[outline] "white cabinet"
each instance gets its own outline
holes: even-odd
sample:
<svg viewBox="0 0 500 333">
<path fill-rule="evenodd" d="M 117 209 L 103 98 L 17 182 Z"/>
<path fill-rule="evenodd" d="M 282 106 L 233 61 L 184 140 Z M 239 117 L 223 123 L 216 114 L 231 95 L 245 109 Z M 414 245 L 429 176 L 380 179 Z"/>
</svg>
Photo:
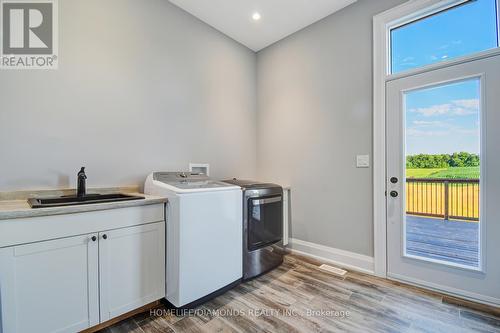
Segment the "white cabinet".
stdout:
<svg viewBox="0 0 500 333">
<path fill-rule="evenodd" d="M 101 321 L 105 321 L 164 297 L 165 293 L 165 223 L 155 223 L 146 225 L 107 231 L 99 234 L 100 295 L 100 307 Z"/>
<path fill-rule="evenodd" d="M 98 291 L 98 247 L 97 233 L 85 235 L 4 248 L 0 249 L 0 271 L 1 333 L 62 332 L 75 332 L 99 324 Z M 91 241 L 93 236 L 97 241 Z"/>
<path fill-rule="evenodd" d="M 13 237 L 4 240 L 0 235 L 0 333 L 71 333 L 83 330 L 165 297 L 165 237 L 164 204 L 108 211 L 0 221 L 0 234 L 8 234 Z M 12 239 L 32 241 L 28 243 L 12 243 Z M 15 232 L 24 229 L 23 236 Z"/>
</svg>

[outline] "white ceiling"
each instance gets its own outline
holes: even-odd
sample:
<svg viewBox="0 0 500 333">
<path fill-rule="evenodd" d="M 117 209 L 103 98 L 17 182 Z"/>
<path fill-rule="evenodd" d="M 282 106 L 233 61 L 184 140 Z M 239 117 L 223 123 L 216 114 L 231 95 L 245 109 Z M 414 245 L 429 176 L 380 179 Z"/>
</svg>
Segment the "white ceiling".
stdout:
<svg viewBox="0 0 500 333">
<path fill-rule="evenodd" d="M 225 34 L 253 50 L 258 51 L 275 42 L 325 17 L 355 2 L 357 0 L 169 0 L 169 1 Z M 260 21 L 254 21 L 251 15 L 258 11 L 261 15 Z"/>
</svg>

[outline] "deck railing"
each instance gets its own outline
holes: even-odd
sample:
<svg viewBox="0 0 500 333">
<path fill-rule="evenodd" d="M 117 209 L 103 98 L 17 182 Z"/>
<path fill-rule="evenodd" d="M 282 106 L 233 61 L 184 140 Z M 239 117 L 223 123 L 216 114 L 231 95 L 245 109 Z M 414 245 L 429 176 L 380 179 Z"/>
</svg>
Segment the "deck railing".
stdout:
<svg viewBox="0 0 500 333">
<path fill-rule="evenodd" d="M 438 179 L 416 178 L 406 178 L 406 210 L 407 214 L 424 216 L 437 217 L 448 219 L 475 221 L 479 221 L 479 196 L 479 179 Z"/>
</svg>

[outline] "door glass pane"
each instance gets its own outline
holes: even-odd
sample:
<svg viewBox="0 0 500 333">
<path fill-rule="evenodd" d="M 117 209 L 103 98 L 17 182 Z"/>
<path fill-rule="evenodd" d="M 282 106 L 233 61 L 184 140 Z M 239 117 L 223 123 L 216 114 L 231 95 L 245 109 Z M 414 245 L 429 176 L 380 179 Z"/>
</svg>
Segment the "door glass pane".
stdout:
<svg viewBox="0 0 500 333">
<path fill-rule="evenodd" d="M 498 47 L 497 15 L 496 0 L 474 0 L 391 30 L 391 73 L 396 73 L 455 58 Z"/>
<path fill-rule="evenodd" d="M 405 197 L 406 207 L 404 235 L 405 239 L 405 255 L 457 265 L 478 268 L 479 264 L 480 152 L 480 82 L 479 77 L 404 93 L 406 177 Z"/>
</svg>

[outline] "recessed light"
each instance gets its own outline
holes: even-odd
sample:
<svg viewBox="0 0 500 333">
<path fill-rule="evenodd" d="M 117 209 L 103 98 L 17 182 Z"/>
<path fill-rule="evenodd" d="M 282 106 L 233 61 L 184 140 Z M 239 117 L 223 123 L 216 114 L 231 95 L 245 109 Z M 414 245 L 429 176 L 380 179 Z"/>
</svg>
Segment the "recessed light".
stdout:
<svg viewBox="0 0 500 333">
<path fill-rule="evenodd" d="M 261 17 L 260 13 L 256 12 L 254 14 L 253 12 L 252 19 L 256 21 L 257 21 L 261 19 Z"/>
</svg>

